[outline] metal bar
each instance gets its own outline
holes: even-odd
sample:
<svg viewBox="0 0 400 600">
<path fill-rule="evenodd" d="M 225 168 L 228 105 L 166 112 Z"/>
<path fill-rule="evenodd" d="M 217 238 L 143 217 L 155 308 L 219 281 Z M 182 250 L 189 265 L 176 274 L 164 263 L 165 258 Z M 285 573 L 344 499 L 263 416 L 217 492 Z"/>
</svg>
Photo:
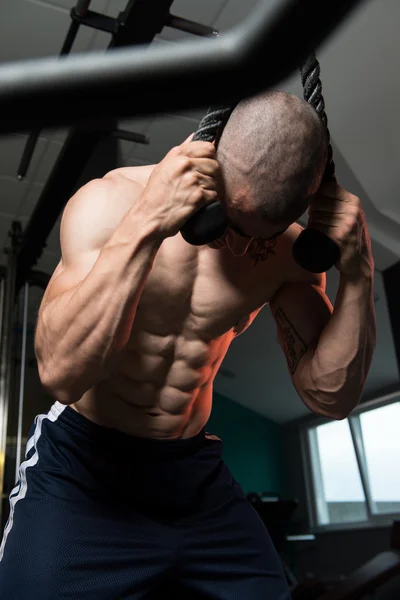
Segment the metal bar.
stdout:
<svg viewBox="0 0 400 600">
<path fill-rule="evenodd" d="M 22 328 L 22 342 L 21 357 L 20 378 L 19 395 L 18 418 L 18 422 L 16 446 L 15 480 L 18 481 L 20 462 L 21 464 L 22 436 L 23 415 L 24 403 L 24 392 L 25 378 L 26 356 L 27 330 L 28 310 L 29 288 L 29 283 L 25 281 L 24 290 L 23 323 Z"/>
<path fill-rule="evenodd" d="M 60 56 L 64 56 L 69 54 L 75 40 L 77 34 L 79 30 L 80 24 L 78 21 L 73 20 L 70 25 L 69 29 L 60 52 Z"/>
<path fill-rule="evenodd" d="M 361 481 L 366 501 L 366 506 L 368 521 L 371 521 L 371 516 L 377 512 L 375 503 L 372 497 L 370 484 L 363 440 L 360 419 L 359 415 L 350 417 L 348 421 L 352 439 Z"/>
<path fill-rule="evenodd" d="M 30 133 L 26 143 L 17 174 L 18 180 L 23 180 L 29 168 L 32 157 L 40 135 L 41 129 L 39 128 Z M 79 22 L 72 21 L 60 53 L 60 57 L 69 54 L 74 42 L 79 29 Z"/>
<path fill-rule="evenodd" d="M 218 36 L 219 32 L 213 28 L 190 20 L 186 19 L 170 14 L 165 25 L 169 27 L 189 33 L 202 37 Z"/>
<path fill-rule="evenodd" d="M 73 8 L 71 11 L 71 17 L 78 26 L 81 25 L 87 26 L 110 34 L 114 34 L 117 28 L 117 20 L 115 19 L 99 13 L 91 11 L 87 11 L 87 13 L 82 16 L 77 14 Z"/>
<path fill-rule="evenodd" d="M 20 181 L 22 181 L 26 175 L 38 140 L 40 132 L 40 130 L 35 130 L 30 133 L 25 145 L 23 153 L 18 169 L 17 176 Z"/>
<path fill-rule="evenodd" d="M 73 10 L 74 10 L 76 14 L 80 16 L 84 16 L 86 15 L 90 5 L 91 4 L 91 0 L 77 0 L 77 2 Z"/>
<path fill-rule="evenodd" d="M 117 129 L 110 132 L 110 135 L 118 139 L 129 141 L 146 145 L 150 144 L 150 141 L 148 137 L 142 134 L 128 131 L 124 130 Z"/>
<path fill-rule="evenodd" d="M 315 476 L 313 468 L 313 462 L 312 451 L 315 450 L 316 436 L 315 432 L 310 434 L 311 428 L 300 427 L 300 450 L 304 476 L 306 503 L 306 509 L 308 520 L 308 525 L 310 529 L 312 529 L 318 526 L 319 518 L 317 509 L 315 480 Z M 310 439 L 312 435 L 314 435 L 314 440 Z M 318 452 L 318 446 L 316 448 Z"/>
<path fill-rule="evenodd" d="M 316 428 L 312 428 L 308 430 L 308 440 L 310 461 L 308 466 L 313 486 L 312 502 L 313 512 L 312 526 L 314 527 L 330 523 L 330 518 L 328 504 L 326 501 L 324 489 L 322 470 Z"/>
<path fill-rule="evenodd" d="M 77 182 L 92 154 L 94 147 L 104 137 L 104 131 L 84 131 L 79 129 L 71 131 L 67 139 L 37 203 L 25 230 L 18 258 L 18 267 L 16 289 L 20 290 L 28 276 L 30 271 L 42 253 L 47 239 L 66 203 L 72 195 Z"/>
<path fill-rule="evenodd" d="M 8 408 L 5 401 L 3 368 L 1 369 L 0 378 L 0 493 L 2 498 L 4 494 L 4 476 L 5 460 L 6 444 L 7 430 Z M 7 335 L 10 335 L 11 329 L 9 325 L 5 321 L 5 305 L 7 293 L 7 284 L 5 276 L 1 277 L 0 284 L 0 328 L 1 339 L 0 355 L 2 355 L 4 345 L 6 341 L 4 332 L 7 331 Z M 2 529 L 2 503 L 0 500 L 0 532 Z"/>
<path fill-rule="evenodd" d="M 213 104 L 235 103 L 245 96 L 251 95 L 275 84 L 296 70 L 310 52 L 321 44 L 350 10 L 362 0 L 325 0 L 323 12 L 319 0 L 286 0 L 276 1 L 273 8 L 265 1 L 239 26 L 215 39 L 187 40 L 165 47 L 126 49 L 105 53 L 92 53 L 60 59 L 50 58 L 3 65 L 0 69 L 0 114 L 5 115 L 0 124 L 0 131 L 8 132 L 30 128 L 38 124 L 49 127 L 89 121 L 104 116 L 125 117 L 142 114 L 151 114 L 193 107 L 199 108 Z"/>
<path fill-rule="evenodd" d="M 13 315 L 16 280 L 17 252 L 20 230 L 18 222 L 14 222 L 11 234 L 11 243 L 8 252 L 8 257 L 6 273 L 4 284 L 3 291 L 4 300 L 2 300 L 1 329 L 0 380 L 0 494 L 4 494 L 4 474 L 7 434 L 9 405 L 10 401 L 10 385 L 11 381 L 10 374 L 12 342 Z M 2 521 L 2 505 L 0 502 L 0 530 Z"/>
<path fill-rule="evenodd" d="M 383 281 L 387 305 L 391 327 L 392 336 L 396 355 L 397 370 L 400 378 L 400 292 L 398 283 L 400 275 L 400 261 L 397 261 L 395 264 L 387 268 L 383 272 Z"/>
<path fill-rule="evenodd" d="M 307 541 L 315 541 L 316 537 L 314 534 L 299 534 L 297 535 L 287 535 L 285 539 L 288 541 L 300 542 Z"/>
<path fill-rule="evenodd" d="M 29 276 L 30 271 L 42 254 L 46 240 L 64 207 L 75 190 L 80 176 L 92 155 L 97 143 L 108 133 L 115 130 L 117 126 L 116 118 L 93 122 L 91 130 L 87 127 L 73 129 L 66 141 L 30 219 L 26 227 L 18 259 L 18 264 L 16 290 L 18 291 Z M 118 29 L 114 35 L 109 47 L 120 44 L 122 39 L 127 43 L 134 44 L 136 34 L 140 31 L 140 39 L 150 42 L 156 34 L 159 24 L 159 18 L 155 19 L 154 28 L 151 22 L 143 23 L 148 17 L 150 3 L 140 2 L 131 2 L 122 15 L 124 24 L 123 30 Z M 165 12 L 169 13 L 169 8 L 172 0 L 158 0 L 152 4 L 152 15 L 156 16 L 158 12 L 164 19 Z M 97 96 L 95 104 L 107 102 L 107 96 Z M 130 11 L 135 8 L 134 28 L 131 32 L 132 18 Z M 64 107 L 64 100 L 60 97 L 59 111 Z M 79 106 L 83 106 L 82 102 L 77 98 Z M 59 64 L 66 59 L 58 59 Z M 140 30 L 141 22 L 145 27 Z"/>
<path fill-rule="evenodd" d="M 127 5 L 126 9 L 120 14 L 117 20 L 117 29 L 111 45 L 114 48 L 123 46 L 138 45 L 147 45 L 152 41 L 155 35 L 161 32 L 166 23 L 173 0 L 159 0 L 155 1 L 143 0 L 130 0 Z"/>
</svg>

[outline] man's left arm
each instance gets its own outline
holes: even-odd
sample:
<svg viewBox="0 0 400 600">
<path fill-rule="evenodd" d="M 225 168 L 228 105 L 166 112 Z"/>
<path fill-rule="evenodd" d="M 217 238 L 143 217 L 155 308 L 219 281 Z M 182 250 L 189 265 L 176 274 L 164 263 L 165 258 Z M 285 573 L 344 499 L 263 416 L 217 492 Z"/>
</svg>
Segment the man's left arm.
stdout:
<svg viewBox="0 0 400 600">
<path fill-rule="evenodd" d="M 373 285 L 373 275 L 374 267 L 369 236 L 359 199 L 347 192 L 335 183 L 324 184 L 310 211 L 309 225 L 317 227 L 337 242 L 341 250 L 341 258 L 336 266 L 340 273 L 340 282 L 333 308 L 325 293 L 325 275 L 317 276 L 313 285 L 306 283 L 290 283 L 283 285 L 271 302 L 271 308 L 278 327 L 279 340 L 286 356 L 293 383 L 305 405 L 315 413 L 335 419 L 345 419 L 357 405 L 361 397 L 373 356 L 376 340 L 376 330 Z"/>
</svg>

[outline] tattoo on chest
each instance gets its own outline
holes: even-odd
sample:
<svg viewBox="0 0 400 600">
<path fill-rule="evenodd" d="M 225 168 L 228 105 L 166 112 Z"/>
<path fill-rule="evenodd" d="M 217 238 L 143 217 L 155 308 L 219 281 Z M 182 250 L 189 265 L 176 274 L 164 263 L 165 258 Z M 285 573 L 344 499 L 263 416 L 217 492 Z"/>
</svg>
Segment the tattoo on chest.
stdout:
<svg viewBox="0 0 400 600">
<path fill-rule="evenodd" d="M 253 240 L 249 248 L 249 255 L 253 262 L 254 267 L 261 261 L 265 261 L 270 254 L 276 255 L 275 247 L 277 242 L 277 238 L 274 238 L 270 240 L 261 239 L 257 239 Z"/>
<path fill-rule="evenodd" d="M 275 314 L 275 318 L 279 329 L 284 346 L 285 353 L 290 371 L 293 376 L 300 360 L 307 350 L 307 346 L 285 314 L 282 309 L 278 309 Z"/>
</svg>

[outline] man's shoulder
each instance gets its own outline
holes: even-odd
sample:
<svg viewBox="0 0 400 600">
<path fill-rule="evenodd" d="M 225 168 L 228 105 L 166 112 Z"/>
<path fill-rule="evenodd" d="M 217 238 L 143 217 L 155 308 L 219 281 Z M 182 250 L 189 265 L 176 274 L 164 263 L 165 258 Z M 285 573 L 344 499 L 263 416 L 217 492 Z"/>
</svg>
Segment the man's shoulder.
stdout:
<svg viewBox="0 0 400 600">
<path fill-rule="evenodd" d="M 71 246 L 78 248 L 102 248 L 130 209 L 141 195 L 150 175 L 150 167 L 145 166 L 141 167 L 130 167 L 118 169 L 109 172 L 101 178 L 92 180 L 78 190 L 67 204 L 63 212 L 61 227 L 61 242 L 64 249 L 63 255 L 68 254 L 67 249 Z"/>
<path fill-rule="evenodd" d="M 149 178 L 152 172 L 156 165 L 152 164 L 150 165 L 128 166 L 115 169 L 109 172 L 104 177 L 110 179 L 115 179 L 122 178 L 128 180 L 137 184 L 143 187 L 146 187 Z"/>
</svg>

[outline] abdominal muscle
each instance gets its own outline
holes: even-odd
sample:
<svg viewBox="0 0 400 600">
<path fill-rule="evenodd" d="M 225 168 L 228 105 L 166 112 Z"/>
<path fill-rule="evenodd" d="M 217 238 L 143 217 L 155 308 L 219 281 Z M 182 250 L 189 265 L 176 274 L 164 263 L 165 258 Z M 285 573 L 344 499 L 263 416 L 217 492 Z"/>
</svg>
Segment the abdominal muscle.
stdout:
<svg viewBox="0 0 400 600">
<path fill-rule="evenodd" d="M 72 407 L 84 416 L 98 424 L 136 436 L 164 439 L 192 438 L 205 427 L 211 412 L 213 380 L 232 340 L 250 324 L 262 306 L 266 291 L 254 282 L 260 279 L 260 275 L 249 276 L 249 263 L 244 259 L 236 259 L 227 251 L 216 251 L 209 248 L 196 249 L 185 244 L 179 235 L 163 242 L 145 285 L 136 313 L 128 343 L 118 359 L 117 364 L 104 380 L 86 393 Z"/>
<path fill-rule="evenodd" d="M 188 438 L 195 436 L 204 428 L 210 416 L 212 404 L 212 385 L 217 371 L 234 336 L 232 331 L 214 340 L 206 342 L 192 334 L 170 335 L 160 336 L 140 328 L 140 322 L 136 321 L 127 347 L 121 356 L 118 366 L 110 376 L 85 394 L 72 408 L 99 425 L 115 429 L 134 436 L 161 439 L 171 439 Z"/>
</svg>

